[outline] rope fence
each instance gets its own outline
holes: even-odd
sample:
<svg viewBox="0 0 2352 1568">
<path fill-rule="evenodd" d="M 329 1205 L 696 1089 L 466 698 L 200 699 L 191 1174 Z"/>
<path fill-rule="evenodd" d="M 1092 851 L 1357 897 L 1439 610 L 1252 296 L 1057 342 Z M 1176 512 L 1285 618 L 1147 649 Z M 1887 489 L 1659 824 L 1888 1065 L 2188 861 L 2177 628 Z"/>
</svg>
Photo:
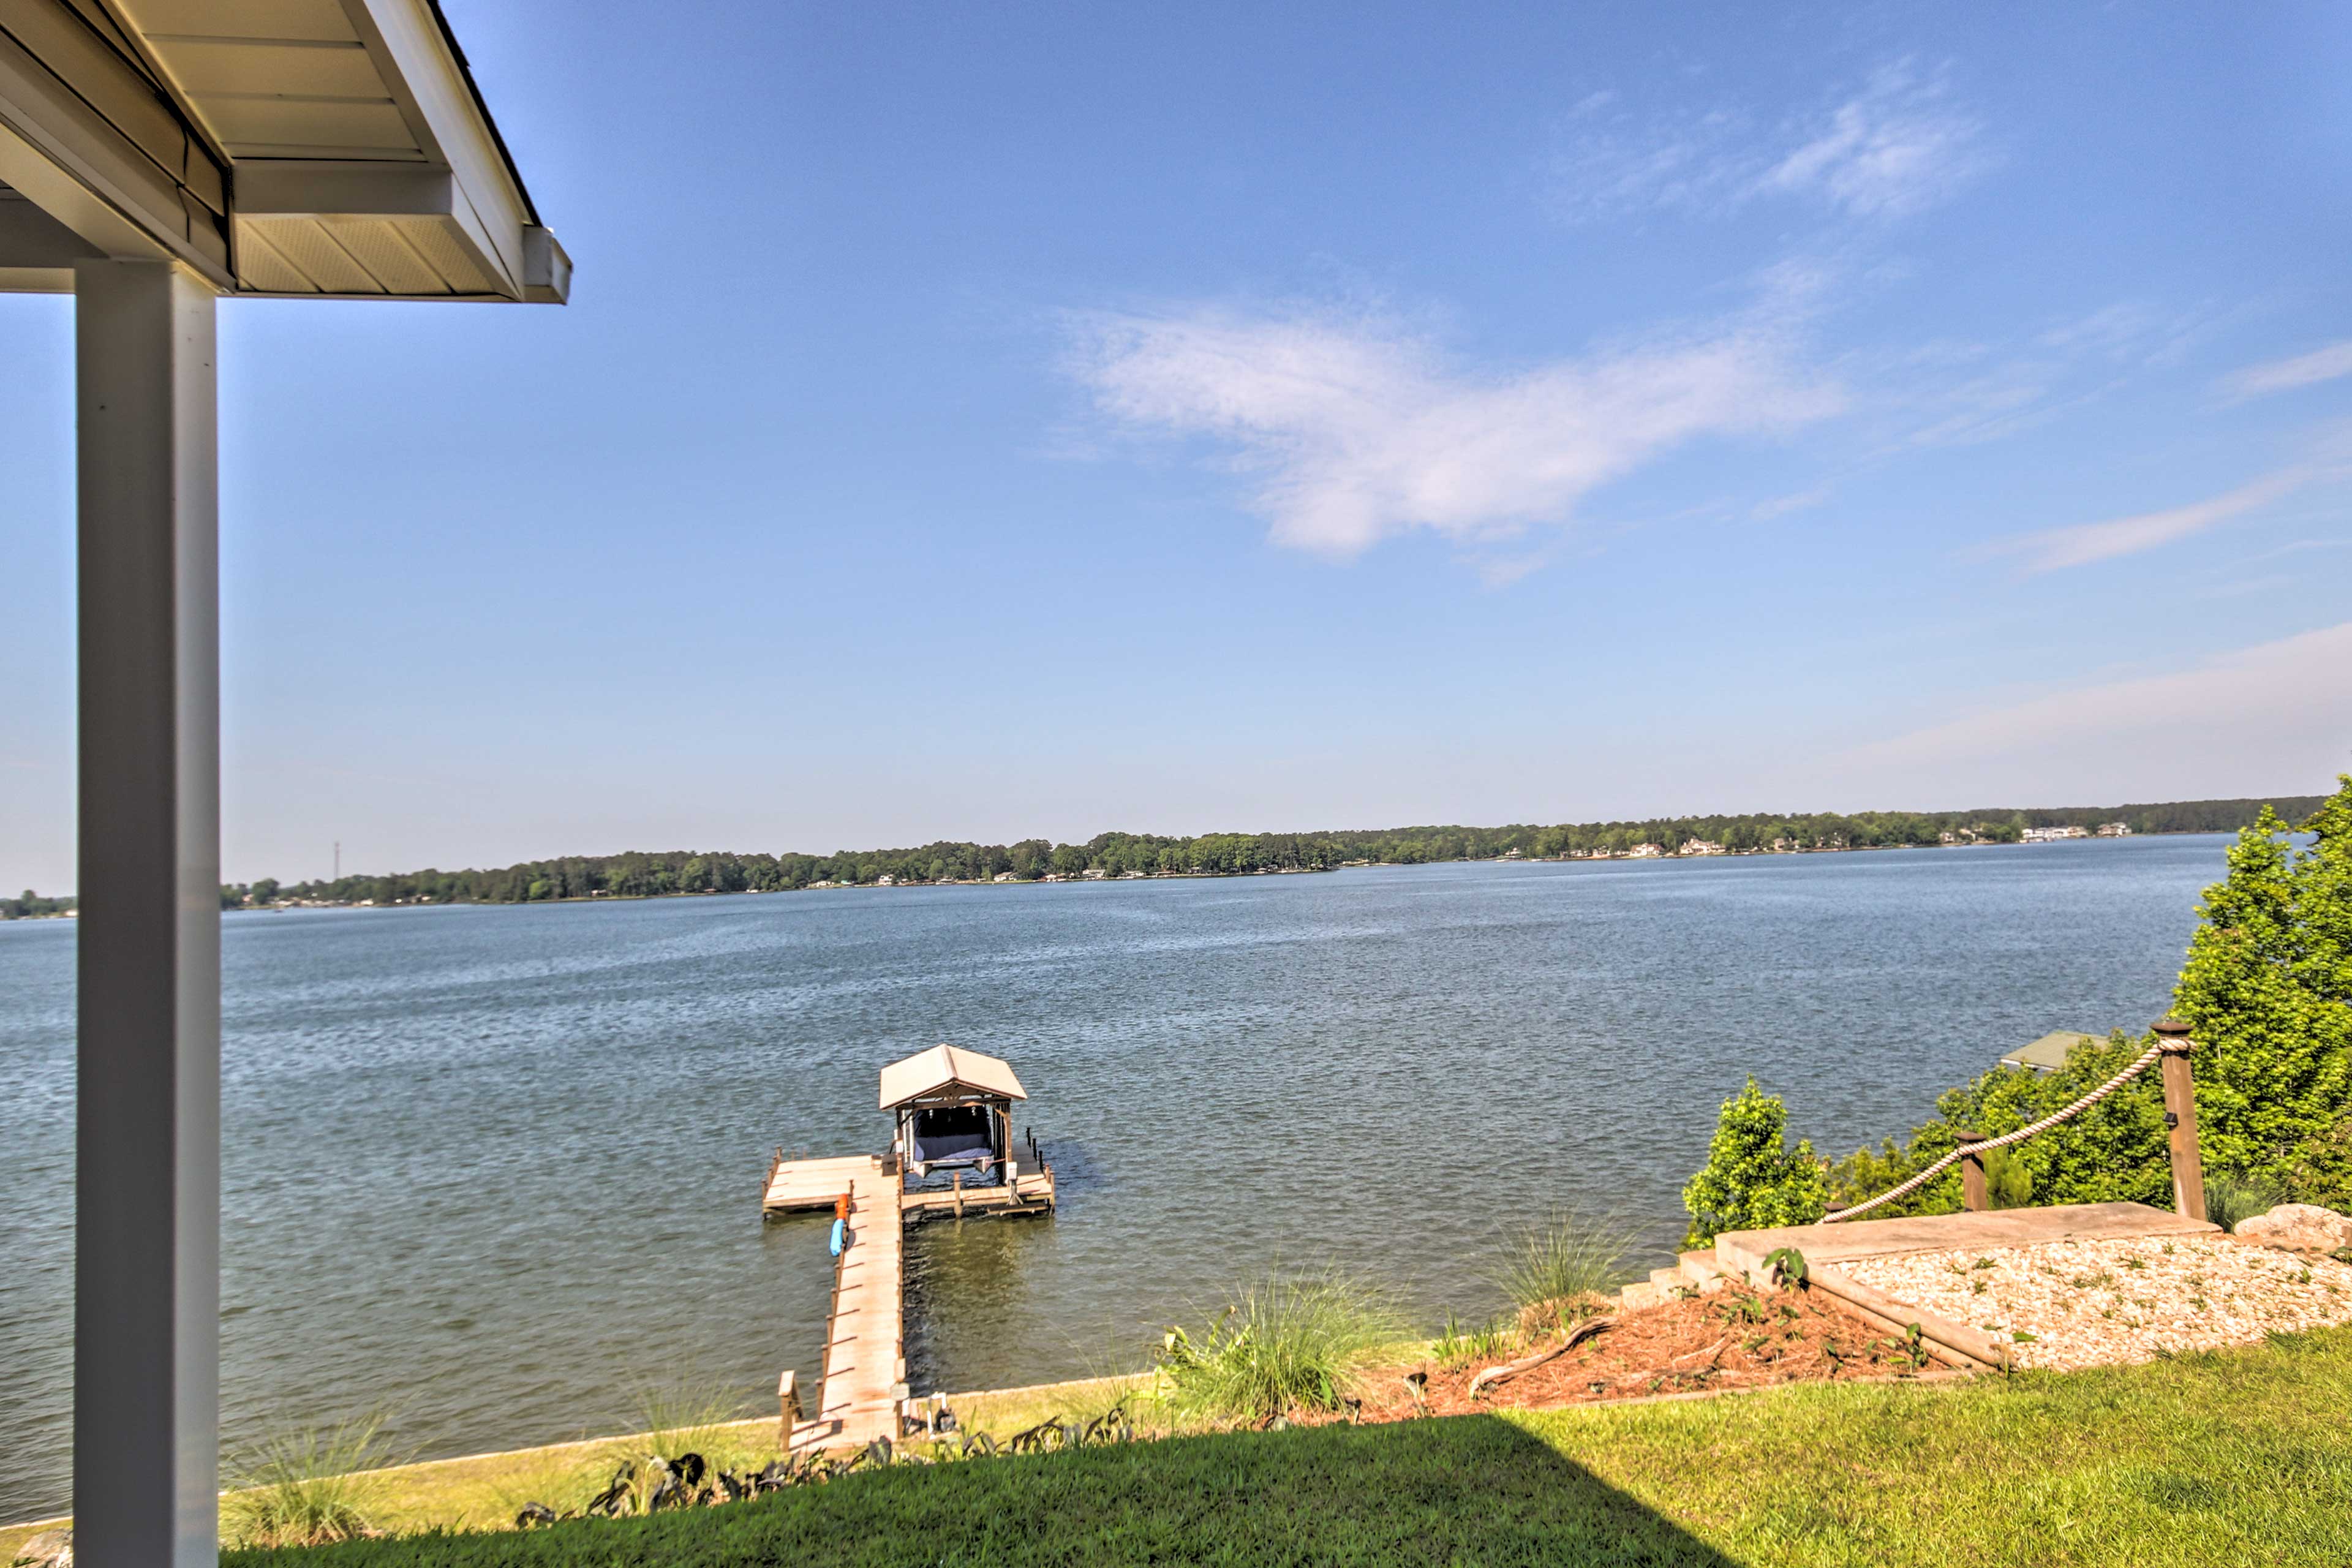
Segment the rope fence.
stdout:
<svg viewBox="0 0 2352 1568">
<path fill-rule="evenodd" d="M 2005 1134 L 1963 1144 L 1893 1188 L 1865 1202 L 1823 1215 L 1822 1224 L 1848 1220 L 1913 1192 L 1958 1162 L 2024 1141 L 2072 1119 L 2108 1097 L 2166 1056 L 2188 1056 L 2190 1044 L 2184 1038 L 2164 1038 L 2102 1085 L 2050 1115 Z"/>
</svg>

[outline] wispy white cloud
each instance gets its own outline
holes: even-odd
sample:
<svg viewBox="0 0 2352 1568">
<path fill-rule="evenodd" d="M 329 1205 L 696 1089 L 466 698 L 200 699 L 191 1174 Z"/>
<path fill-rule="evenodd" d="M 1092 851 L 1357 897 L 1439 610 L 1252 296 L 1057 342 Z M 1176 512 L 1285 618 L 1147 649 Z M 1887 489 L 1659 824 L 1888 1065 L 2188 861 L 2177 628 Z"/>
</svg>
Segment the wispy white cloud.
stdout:
<svg viewBox="0 0 2352 1568">
<path fill-rule="evenodd" d="M 2030 533 L 1985 545 L 1983 556 L 2022 555 L 2026 572 L 2036 574 L 2085 564 L 2134 553 L 2181 539 L 2252 512 L 2300 489 L 2320 476 L 2322 470 L 2311 465 L 2295 465 L 2263 476 L 2221 494 L 2183 506 Z"/>
<path fill-rule="evenodd" d="M 2025 533 L 1987 542 L 1970 553 L 1978 560 L 2020 555 L 2028 574 L 2087 564 L 2131 554 L 2186 538 L 2252 513 L 2313 486 L 2336 484 L 2352 476 L 2352 421 L 2322 427 L 2308 437 L 2298 459 L 2221 493 L 2177 507 Z"/>
<path fill-rule="evenodd" d="M 1071 367 L 1106 415 L 1136 431 L 1217 441 L 1260 479 L 1254 499 L 1277 543 L 1345 559 L 1390 536 L 1423 528 L 1460 542 L 1507 539 L 1533 524 L 1566 521 L 1588 493 L 1693 438 L 1784 432 L 1837 411 L 1843 397 L 1833 383 L 1797 364 L 1790 314 L 1770 307 L 1708 329 L 1496 375 L 1456 369 L 1430 342 L 1383 321 L 1309 310 L 1255 314 L 1199 306 L 1157 314 L 1093 314 L 1071 318 L 1076 343 Z"/>
<path fill-rule="evenodd" d="M 1559 201 L 1568 216 L 1581 219 L 1616 218 L 1654 210 L 1720 215 L 1769 196 L 1797 197 L 1857 216 L 1895 218 L 1946 200 L 1992 163 L 1982 121 L 1957 101 L 1946 72 L 1921 73 L 1909 59 L 1883 66 L 1826 110 L 1768 129 L 1745 109 L 1718 108 L 1696 115 L 1640 120 L 1612 93 L 1595 94 L 1580 102 L 1569 117 L 1570 131 L 1558 161 Z"/>
<path fill-rule="evenodd" d="M 1768 521 L 1816 507 L 1827 500 L 1833 492 L 1834 486 L 1825 483 L 1808 489 L 1769 499 L 1755 505 L 1748 513 L 1751 521 Z"/>
<path fill-rule="evenodd" d="M 1981 144 L 1982 122 L 1953 104 L 1941 75 L 1921 79 L 1906 60 L 1880 68 L 1860 92 L 1832 110 L 1827 124 L 1779 161 L 1762 178 L 1759 188 L 1815 195 L 1858 216 L 1901 216 L 1943 201 L 1984 167 L 1988 160 Z"/>
<path fill-rule="evenodd" d="M 2299 356 L 2245 368 L 2222 379 L 2220 388 L 2235 401 L 2304 387 L 2352 374 L 2352 340 L 2345 340 Z"/>
<path fill-rule="evenodd" d="M 2186 796 L 2220 782 L 2208 762 L 2220 762 L 2242 773 L 2252 761 L 2280 778 L 2321 777 L 2346 767 L 2352 717 L 2352 621 L 2213 657 L 2189 668 L 2089 684 L 1956 719 L 1859 748 L 1846 761 L 1861 770 L 1967 764 L 2000 773 L 2002 760 L 2026 760 L 2032 776 L 2053 779 L 2072 764 L 2129 763 L 2119 771 L 2146 780 L 2160 747 L 2200 773 L 2193 782 L 2178 776 L 2162 787 Z M 2273 778 L 2249 781 L 2253 788 L 2278 787 Z M 2181 752 L 2182 739 L 2193 737 L 2194 752 Z"/>
</svg>

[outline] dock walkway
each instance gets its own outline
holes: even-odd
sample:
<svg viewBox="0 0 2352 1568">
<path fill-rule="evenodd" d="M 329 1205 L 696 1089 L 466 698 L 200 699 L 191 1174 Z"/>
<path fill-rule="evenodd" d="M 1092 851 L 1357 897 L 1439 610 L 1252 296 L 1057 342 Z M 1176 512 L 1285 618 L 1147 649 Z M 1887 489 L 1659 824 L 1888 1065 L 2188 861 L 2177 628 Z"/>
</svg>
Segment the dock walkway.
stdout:
<svg viewBox="0 0 2352 1568">
<path fill-rule="evenodd" d="M 817 1414 L 793 1428 L 792 1450 L 862 1447 L 877 1437 L 898 1438 L 898 1401 L 907 1377 L 903 1337 L 903 1231 L 898 1177 L 884 1175 L 881 1159 L 866 1156 L 782 1163 L 772 1173 L 763 1208 L 829 1208 L 845 1194 L 850 1198 L 849 1243 L 837 1262 Z"/>
</svg>

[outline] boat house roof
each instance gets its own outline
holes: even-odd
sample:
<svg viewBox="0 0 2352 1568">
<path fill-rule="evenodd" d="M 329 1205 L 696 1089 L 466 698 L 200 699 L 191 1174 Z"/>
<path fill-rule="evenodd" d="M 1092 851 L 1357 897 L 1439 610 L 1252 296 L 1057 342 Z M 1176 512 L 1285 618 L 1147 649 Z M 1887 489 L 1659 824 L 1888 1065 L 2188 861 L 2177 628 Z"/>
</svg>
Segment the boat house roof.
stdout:
<svg viewBox="0 0 2352 1568">
<path fill-rule="evenodd" d="M 962 1089 L 980 1096 L 1025 1100 L 1027 1095 L 1009 1065 L 998 1058 L 942 1043 L 917 1055 L 885 1067 L 880 1073 L 880 1108 L 887 1110 L 909 1102 Z"/>
<path fill-rule="evenodd" d="M 2095 1043 L 2100 1037 L 2075 1031 L 2055 1031 L 2000 1058 L 1999 1065 L 2009 1068 L 2022 1068 L 2045 1072 L 2053 1072 L 2063 1067 L 2068 1054 L 2075 1047 L 2087 1042 Z"/>
</svg>

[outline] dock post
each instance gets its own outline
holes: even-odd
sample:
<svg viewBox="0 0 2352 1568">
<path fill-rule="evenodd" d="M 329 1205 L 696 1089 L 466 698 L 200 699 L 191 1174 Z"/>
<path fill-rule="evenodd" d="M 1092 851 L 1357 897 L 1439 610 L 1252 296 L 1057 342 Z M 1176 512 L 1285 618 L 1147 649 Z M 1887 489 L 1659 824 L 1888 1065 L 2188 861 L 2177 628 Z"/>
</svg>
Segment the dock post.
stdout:
<svg viewBox="0 0 2352 1568">
<path fill-rule="evenodd" d="M 787 1369 L 781 1375 L 778 1390 L 780 1404 L 780 1426 L 779 1438 L 780 1451 L 789 1453 L 794 1428 L 803 1420 L 803 1413 L 796 1384 L 796 1370 Z"/>
<path fill-rule="evenodd" d="M 959 1218 L 963 1216 L 962 1171 L 958 1171 L 951 1173 L 951 1185 L 953 1194 L 954 1214 Z"/>
<path fill-rule="evenodd" d="M 1986 1138 L 1985 1133 L 1970 1131 L 1960 1131 L 1954 1133 L 1962 1152 L 1961 1168 L 1964 1209 L 1971 1213 L 1988 1209 L 1987 1180 L 1983 1155 L 1972 1147 Z"/>
<path fill-rule="evenodd" d="M 2207 1219 L 2190 1058 L 2193 1047 L 2188 1024 L 2168 1015 L 2152 1026 L 2164 1054 L 2160 1066 L 2177 1213 L 2200 1221 Z"/>
</svg>

